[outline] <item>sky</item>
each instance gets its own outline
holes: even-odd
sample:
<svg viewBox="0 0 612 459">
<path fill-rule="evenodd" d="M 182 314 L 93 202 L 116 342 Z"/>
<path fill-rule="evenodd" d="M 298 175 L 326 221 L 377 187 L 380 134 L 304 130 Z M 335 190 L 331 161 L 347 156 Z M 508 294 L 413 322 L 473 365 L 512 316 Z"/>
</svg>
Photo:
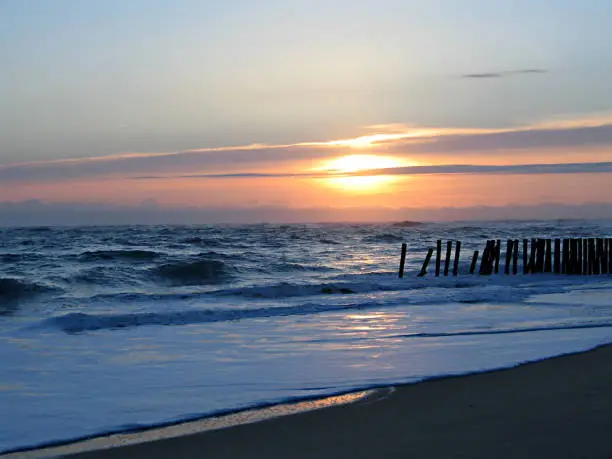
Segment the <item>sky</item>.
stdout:
<svg viewBox="0 0 612 459">
<path fill-rule="evenodd" d="M 497 207 L 611 203 L 612 151 L 612 30 L 609 26 L 612 4 L 607 0 L 399 0 L 233 0 L 219 1 L 197 0 L 0 0 L 0 202 L 35 210 L 27 202 L 49 205 L 143 207 L 156 212 L 188 208 L 247 211 L 250 219 L 267 219 L 266 208 L 286 209 L 287 215 L 313 208 L 358 209 L 411 209 Z"/>
</svg>

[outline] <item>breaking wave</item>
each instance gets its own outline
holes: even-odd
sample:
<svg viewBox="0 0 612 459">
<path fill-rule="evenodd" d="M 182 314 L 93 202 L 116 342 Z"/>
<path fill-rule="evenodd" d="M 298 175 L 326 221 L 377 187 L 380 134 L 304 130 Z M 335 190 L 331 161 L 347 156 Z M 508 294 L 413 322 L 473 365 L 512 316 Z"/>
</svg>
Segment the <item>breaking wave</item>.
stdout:
<svg viewBox="0 0 612 459">
<path fill-rule="evenodd" d="M 34 283 L 26 282 L 18 279 L 10 278 L 0 278 L 0 315 L 7 315 L 13 313 L 16 309 L 19 302 L 32 298 L 45 293 L 56 291 L 57 289 Z"/>
<path fill-rule="evenodd" d="M 18 279 L 10 278 L 0 278 L 0 299 L 22 298 L 56 290 L 56 289 L 39 284 L 26 282 Z"/>
<path fill-rule="evenodd" d="M 251 309 L 214 309 L 140 313 L 101 315 L 82 313 L 72 313 L 46 320 L 42 325 L 50 325 L 58 328 L 66 333 L 80 333 L 89 331 L 123 329 L 150 325 L 167 326 L 177 326 L 262 318 L 308 315 L 340 311 L 369 309 L 381 306 L 381 302 L 375 301 L 356 304 L 309 304 L 281 307 L 270 307 Z M 540 325 L 483 329 L 474 329 L 454 330 L 446 332 L 423 332 L 391 334 L 381 338 L 434 338 L 456 336 L 491 335 L 558 330 L 604 328 L 612 327 L 612 322 L 606 321 L 601 322 L 577 320 L 576 322 L 562 323 L 544 323 Z M 391 306 L 387 302 L 385 306 Z"/>
<path fill-rule="evenodd" d="M 45 323 L 58 327 L 66 333 L 75 333 L 99 330 L 129 328 L 147 325 L 184 325 L 270 317 L 304 315 L 315 314 L 325 312 L 378 306 L 380 303 L 372 304 L 363 303 L 358 305 L 331 305 L 317 304 L 281 307 L 271 307 L 251 309 L 219 309 L 179 311 L 101 315 L 82 313 L 72 313 L 49 319 Z"/>
</svg>

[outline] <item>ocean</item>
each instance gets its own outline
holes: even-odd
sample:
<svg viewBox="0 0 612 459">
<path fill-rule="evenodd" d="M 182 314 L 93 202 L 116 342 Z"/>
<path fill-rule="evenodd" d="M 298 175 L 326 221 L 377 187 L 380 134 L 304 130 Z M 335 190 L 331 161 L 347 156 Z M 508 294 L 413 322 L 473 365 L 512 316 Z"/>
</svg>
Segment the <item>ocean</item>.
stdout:
<svg viewBox="0 0 612 459">
<path fill-rule="evenodd" d="M 383 224 L 346 224 L 0 228 L 0 407 L 0 452 L 171 423 L 270 404 L 510 366 L 555 355 L 588 349 L 612 341 L 612 276 L 508 275 L 481 276 L 468 274 L 472 250 L 482 250 L 487 239 L 546 237 L 612 237 L 612 221 L 565 220 L 432 223 L 419 225 Z M 463 241 L 459 277 L 416 277 L 426 253 L 437 239 Z M 397 278 L 401 243 L 409 246 L 405 278 Z"/>
</svg>

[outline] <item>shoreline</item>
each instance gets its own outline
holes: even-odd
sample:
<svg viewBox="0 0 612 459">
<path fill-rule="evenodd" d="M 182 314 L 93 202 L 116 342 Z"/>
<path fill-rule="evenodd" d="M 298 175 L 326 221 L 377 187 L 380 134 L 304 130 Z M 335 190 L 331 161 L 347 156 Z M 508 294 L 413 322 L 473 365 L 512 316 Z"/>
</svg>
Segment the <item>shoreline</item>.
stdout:
<svg viewBox="0 0 612 459">
<path fill-rule="evenodd" d="M 391 438 L 384 444 L 372 439 L 377 451 L 386 445 L 392 450 L 379 457 L 395 457 L 394 440 L 403 445 L 411 445 L 415 457 L 480 457 L 476 451 L 467 456 L 453 455 L 448 451 L 431 456 L 424 450 L 417 451 L 415 432 L 423 433 L 423 426 L 433 423 L 436 427 L 425 432 L 429 436 L 440 436 L 432 445 L 442 444 L 450 438 L 458 440 L 456 431 L 466 429 L 472 416 L 479 411 L 473 407 L 481 405 L 492 422 L 498 412 L 496 422 L 474 423 L 482 431 L 491 430 L 491 425 L 504 424 L 507 416 L 517 421 L 516 409 L 526 398 L 536 405 L 548 401 L 541 409 L 554 412 L 567 400 L 562 395 L 588 399 L 595 393 L 602 396 L 602 406 L 610 409 L 594 409 L 606 431 L 612 428 L 612 420 L 601 419 L 601 415 L 612 412 L 612 369 L 607 368 L 612 358 L 612 344 L 604 344 L 591 349 L 523 363 L 510 367 L 460 375 L 439 376 L 412 383 L 307 400 L 239 411 L 221 416 L 211 416 L 195 420 L 130 432 L 98 436 L 70 443 L 1 454 L 2 458 L 34 458 L 56 456 L 90 459 L 112 457 L 163 457 L 180 452 L 180 457 L 200 457 L 203 450 L 208 452 L 207 457 L 248 457 L 254 448 L 267 450 L 265 457 L 367 457 L 368 444 L 355 449 L 349 444 L 343 449 L 335 439 L 334 430 L 341 437 L 355 433 L 356 440 L 376 434 L 389 437 L 388 432 L 397 430 L 397 424 L 406 423 L 405 436 L 413 439 L 406 444 L 401 435 Z M 452 398 L 453 394 L 473 399 L 476 403 L 457 407 L 439 405 L 441 398 Z M 326 446 L 315 451 L 301 444 L 312 437 L 320 438 Z M 537 408 L 523 405 L 523 421 L 533 417 Z M 583 416 L 571 424 L 594 424 L 593 416 Z M 612 446 L 606 448 L 607 438 L 604 434 L 601 439 L 607 455 L 590 457 L 612 457 Z M 533 457 L 522 455 L 503 456 L 490 449 L 488 455 L 500 457 Z M 566 447 L 555 455 L 538 457 L 575 457 L 562 455 Z M 516 399 L 514 405 L 498 395 L 502 395 Z M 580 406 L 571 406 L 570 412 L 580 412 Z M 529 422 L 523 422 L 528 431 L 534 430 Z M 380 433 L 376 427 L 382 425 L 386 426 Z M 477 403 L 484 397 L 488 403 Z M 398 405 L 406 408 L 398 413 Z M 563 435 L 566 442 L 572 435 Z M 563 388 L 563 393 L 558 394 L 559 386 Z M 549 419 L 557 421 L 559 416 Z"/>
<path fill-rule="evenodd" d="M 0 459 L 21 458 L 25 459 L 44 458 L 108 449 L 114 446 L 126 446 L 180 437 L 192 434 L 236 427 L 315 410 L 383 397 L 393 391 L 394 386 L 385 386 L 368 389 L 354 390 L 337 394 L 292 400 L 276 403 L 265 404 L 248 408 L 218 413 L 172 422 L 162 423 L 139 428 L 101 433 L 85 437 L 17 449 L 4 452 L 0 452 Z"/>
</svg>

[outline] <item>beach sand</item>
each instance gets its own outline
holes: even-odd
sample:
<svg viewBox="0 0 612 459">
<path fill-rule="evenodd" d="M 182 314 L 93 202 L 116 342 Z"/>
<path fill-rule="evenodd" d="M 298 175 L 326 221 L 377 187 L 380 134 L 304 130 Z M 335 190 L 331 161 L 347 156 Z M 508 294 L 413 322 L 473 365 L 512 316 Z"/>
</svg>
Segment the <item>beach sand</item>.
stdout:
<svg viewBox="0 0 612 459">
<path fill-rule="evenodd" d="M 66 456 L 72 458 L 271 458 L 562 458 L 612 458 L 612 346 L 605 346 L 589 352 L 559 357 L 504 370 L 459 377 L 444 378 L 400 387 L 384 396 L 373 396 L 355 403 L 266 420 L 262 422 L 145 443 Z"/>
</svg>

